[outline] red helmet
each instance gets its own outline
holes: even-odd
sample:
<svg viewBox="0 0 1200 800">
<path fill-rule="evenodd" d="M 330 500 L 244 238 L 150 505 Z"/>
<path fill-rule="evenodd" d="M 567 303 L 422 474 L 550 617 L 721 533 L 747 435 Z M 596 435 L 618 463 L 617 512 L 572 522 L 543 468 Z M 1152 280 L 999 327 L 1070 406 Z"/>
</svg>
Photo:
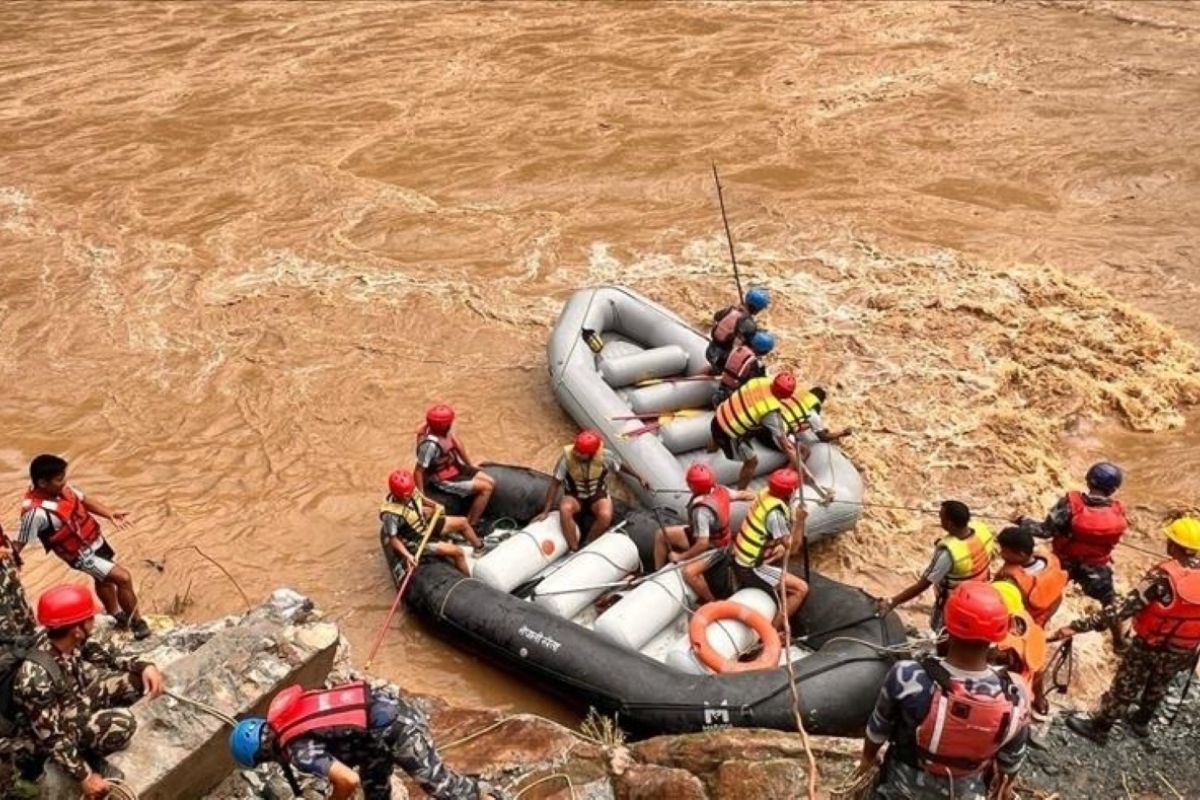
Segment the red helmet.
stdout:
<svg viewBox="0 0 1200 800">
<path fill-rule="evenodd" d="M 455 412 L 451 406 L 444 404 L 437 404 L 428 409 L 426 415 L 426 422 L 429 428 L 433 433 L 441 435 L 448 432 L 455 419 Z"/>
<path fill-rule="evenodd" d="M 774 471 L 768 479 L 768 489 L 771 494 L 779 499 L 788 500 L 798 488 L 800 484 L 800 476 L 794 469 L 785 468 Z"/>
<path fill-rule="evenodd" d="M 579 455 L 588 457 L 593 456 L 598 452 L 602 444 L 599 434 L 592 430 L 588 429 L 580 432 L 575 438 L 573 447 L 575 452 Z"/>
<path fill-rule="evenodd" d="M 686 483 L 692 493 L 698 495 L 706 494 L 712 491 L 717 482 L 712 471 L 705 463 L 695 463 L 690 466 L 686 474 Z"/>
<path fill-rule="evenodd" d="M 796 388 L 796 380 L 793 374 L 789 372 L 780 372 L 774 378 L 771 385 L 772 394 L 779 399 L 784 399 L 792 397 Z"/>
<path fill-rule="evenodd" d="M 390 473 L 388 480 L 389 491 L 398 499 L 407 500 L 412 496 L 415 489 L 415 480 L 412 472 L 406 469 L 397 469 Z"/>
<path fill-rule="evenodd" d="M 944 613 L 945 626 L 950 635 L 962 640 L 998 643 L 1004 640 L 1009 631 L 1009 612 L 1000 593 L 989 583 L 972 581 L 963 584 L 954 590 L 946 602 Z"/>
<path fill-rule="evenodd" d="M 71 584 L 52 587 L 40 596 L 37 609 L 37 621 L 46 628 L 64 628 L 79 624 L 93 618 L 97 610 L 97 604 L 90 590 L 82 586 Z"/>
</svg>

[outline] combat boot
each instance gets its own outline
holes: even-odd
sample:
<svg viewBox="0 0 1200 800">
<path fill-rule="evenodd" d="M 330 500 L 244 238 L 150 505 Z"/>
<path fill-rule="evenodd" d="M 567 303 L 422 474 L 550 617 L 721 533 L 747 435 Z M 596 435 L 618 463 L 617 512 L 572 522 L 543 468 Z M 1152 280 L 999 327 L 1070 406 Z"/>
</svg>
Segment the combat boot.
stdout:
<svg viewBox="0 0 1200 800">
<path fill-rule="evenodd" d="M 1075 733 L 1085 737 L 1098 744 L 1104 745 L 1108 743 L 1109 732 L 1112 726 L 1110 722 L 1102 722 L 1094 718 L 1087 718 L 1076 716 L 1071 716 L 1066 719 L 1066 726 Z"/>
<path fill-rule="evenodd" d="M 1138 737 L 1143 739 L 1148 738 L 1151 734 L 1150 726 L 1153 719 L 1153 715 L 1147 715 L 1139 709 L 1128 717 L 1127 724 L 1130 730 Z"/>
</svg>

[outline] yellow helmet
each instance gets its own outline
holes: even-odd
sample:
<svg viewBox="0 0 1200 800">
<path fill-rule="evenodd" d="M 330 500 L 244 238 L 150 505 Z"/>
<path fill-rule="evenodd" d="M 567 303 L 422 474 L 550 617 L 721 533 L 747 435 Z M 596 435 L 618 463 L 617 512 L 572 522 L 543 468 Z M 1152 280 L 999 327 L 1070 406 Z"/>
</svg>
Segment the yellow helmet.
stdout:
<svg viewBox="0 0 1200 800">
<path fill-rule="evenodd" d="M 1191 516 L 1185 516 L 1171 522 L 1165 527 L 1164 532 L 1167 538 L 1186 549 L 1194 551 L 1200 551 L 1200 521 Z"/>
<path fill-rule="evenodd" d="M 1008 580 L 996 580 L 991 584 L 999 593 L 1010 615 L 1021 614 L 1024 610 L 1024 603 L 1022 595 L 1018 587 Z"/>
</svg>

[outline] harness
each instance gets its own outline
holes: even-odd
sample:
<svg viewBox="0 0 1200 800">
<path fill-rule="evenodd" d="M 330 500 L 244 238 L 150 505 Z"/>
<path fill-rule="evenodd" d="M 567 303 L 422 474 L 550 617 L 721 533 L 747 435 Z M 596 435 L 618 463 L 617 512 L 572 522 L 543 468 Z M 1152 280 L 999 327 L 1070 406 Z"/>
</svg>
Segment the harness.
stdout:
<svg viewBox="0 0 1200 800">
<path fill-rule="evenodd" d="M 737 334 L 738 328 L 743 319 L 750 316 L 750 312 L 744 305 L 738 304 L 718 313 L 715 323 L 711 330 L 710 335 L 711 340 L 720 346 L 728 349 L 732 344 Z"/>
<path fill-rule="evenodd" d="M 743 344 L 734 349 L 726 361 L 720 379 L 721 387 L 731 392 L 743 384 L 757 372 L 761 373 L 762 367 L 761 361 L 748 345 Z"/>
<path fill-rule="evenodd" d="M 370 697 L 366 683 L 356 682 L 330 689 L 305 691 L 294 685 L 280 692 L 270 704 L 267 715 L 267 723 L 276 735 L 281 752 L 286 756 L 286 746 L 302 736 L 329 729 L 347 727 L 363 730 L 367 728 Z"/>
</svg>

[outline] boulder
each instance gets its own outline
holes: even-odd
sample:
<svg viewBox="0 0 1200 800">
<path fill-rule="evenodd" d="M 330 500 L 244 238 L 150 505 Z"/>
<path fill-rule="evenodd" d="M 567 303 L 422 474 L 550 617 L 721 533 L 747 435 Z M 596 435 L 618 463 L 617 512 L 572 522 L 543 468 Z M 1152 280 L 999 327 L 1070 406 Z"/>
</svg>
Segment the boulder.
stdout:
<svg viewBox="0 0 1200 800">
<path fill-rule="evenodd" d="M 793 759 L 772 759 L 764 761 L 732 760 L 723 762 L 718 768 L 713 783 L 714 800 L 733 800 L 752 797 L 758 800 L 792 800 L 806 795 L 807 773 L 805 762 Z"/>
<path fill-rule="evenodd" d="M 684 770 L 653 765 L 634 765 L 625 771 L 616 782 L 617 800 L 658 800 L 662 798 L 670 798 L 674 800 L 709 800 L 709 796 L 699 778 Z"/>
</svg>

